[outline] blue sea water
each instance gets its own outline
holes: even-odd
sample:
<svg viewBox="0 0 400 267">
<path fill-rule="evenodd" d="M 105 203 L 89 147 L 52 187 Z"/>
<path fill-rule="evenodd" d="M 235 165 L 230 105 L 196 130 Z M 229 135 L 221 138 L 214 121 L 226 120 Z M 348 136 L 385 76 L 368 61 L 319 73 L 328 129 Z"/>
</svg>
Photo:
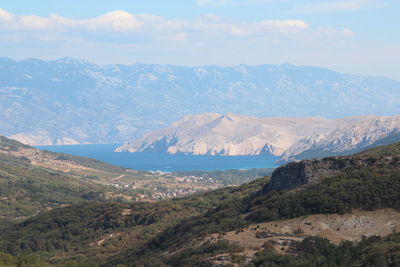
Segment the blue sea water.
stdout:
<svg viewBox="0 0 400 267">
<path fill-rule="evenodd" d="M 181 154 L 173 155 L 157 153 L 140 153 L 118 152 L 113 152 L 113 150 L 120 145 L 104 144 L 93 144 L 91 145 L 73 145 L 51 146 L 37 146 L 37 148 L 56 152 L 60 152 L 80 156 L 93 158 L 115 165 L 138 170 L 152 171 L 161 170 L 159 171 L 169 172 L 181 170 L 216 170 L 239 169 L 264 168 L 273 168 L 277 167 L 274 163 L 279 157 L 261 155 L 259 156 L 220 156 L 198 155 L 185 155 Z"/>
</svg>

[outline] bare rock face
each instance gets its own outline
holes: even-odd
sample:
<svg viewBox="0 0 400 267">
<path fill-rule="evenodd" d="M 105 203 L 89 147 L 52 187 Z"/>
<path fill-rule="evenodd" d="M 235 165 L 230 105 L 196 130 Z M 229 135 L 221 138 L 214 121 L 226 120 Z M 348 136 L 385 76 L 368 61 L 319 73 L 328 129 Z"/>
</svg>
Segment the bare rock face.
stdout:
<svg viewBox="0 0 400 267">
<path fill-rule="evenodd" d="M 262 194 L 266 194 L 275 191 L 290 189 L 297 187 L 304 184 L 308 183 L 309 178 L 306 174 L 306 165 L 307 165 L 305 161 L 301 162 L 296 162 L 290 163 L 283 167 L 281 167 L 275 170 L 272 175 L 271 180 L 268 184 L 264 186 L 262 190 Z"/>
<path fill-rule="evenodd" d="M 153 152 L 173 154 L 180 153 L 199 155 L 224 155 L 228 156 L 243 155 L 270 155 L 279 156 L 297 141 L 305 137 L 318 133 L 328 133 L 340 126 L 346 125 L 350 125 L 364 118 L 363 116 L 357 117 L 350 117 L 338 119 L 327 119 L 320 117 L 293 118 L 285 117 L 261 118 L 239 115 L 231 113 L 227 114 L 203 113 L 205 114 L 188 115 L 166 127 L 149 133 L 140 138 L 125 144 L 117 149 L 118 152 L 124 151 L 133 152 Z"/>
<path fill-rule="evenodd" d="M 340 170 L 349 164 L 345 160 L 342 166 L 337 163 L 335 158 L 326 158 L 321 160 L 308 160 L 297 162 L 293 162 L 279 168 L 278 168 L 273 172 L 270 183 L 269 183 L 262 189 L 262 193 L 265 194 L 274 191 L 285 190 L 289 190 L 300 186 L 317 182 L 323 179 L 337 174 Z"/>
<path fill-rule="evenodd" d="M 274 191 L 289 190 L 303 186 L 320 182 L 325 179 L 346 171 L 346 169 L 350 167 L 355 168 L 367 168 L 377 169 L 382 168 L 387 169 L 392 168 L 400 162 L 400 158 L 391 156 L 385 157 L 367 157 L 360 155 L 355 156 L 339 157 L 329 157 L 321 159 L 307 160 L 289 163 L 276 169 L 272 174 L 270 182 L 264 186 L 260 192 L 262 194 L 266 194 Z"/>
<path fill-rule="evenodd" d="M 199 155 L 272 155 L 281 157 L 278 163 L 331 156 L 337 156 L 355 153 L 365 149 L 400 141 L 400 116 L 366 116 L 348 117 L 337 119 L 327 119 L 320 117 L 290 118 L 285 117 L 261 118 L 232 114 L 224 114 L 205 113 L 194 115 L 188 115 L 167 127 L 149 133 L 118 148 L 117 151 L 140 152 L 153 152 L 173 154 L 179 153 Z"/>
</svg>

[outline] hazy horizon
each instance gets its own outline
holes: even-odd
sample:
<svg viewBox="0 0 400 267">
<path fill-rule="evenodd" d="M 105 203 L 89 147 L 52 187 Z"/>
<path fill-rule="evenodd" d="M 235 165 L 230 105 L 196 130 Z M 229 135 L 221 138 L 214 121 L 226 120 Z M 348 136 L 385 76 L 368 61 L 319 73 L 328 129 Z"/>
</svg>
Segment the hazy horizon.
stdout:
<svg viewBox="0 0 400 267">
<path fill-rule="evenodd" d="M 103 67 L 116 65 L 123 66 L 146 65 L 155 65 L 164 66 L 183 67 L 191 68 L 202 67 L 216 67 L 225 68 L 245 66 L 249 67 L 272 66 L 283 66 L 287 65 L 297 67 L 304 67 L 319 68 L 343 74 L 355 75 L 359 76 L 372 77 L 381 77 L 391 79 L 396 81 L 400 81 L 400 78 L 393 78 L 388 76 L 376 74 L 359 74 L 348 72 L 344 72 L 330 68 L 316 65 L 298 65 L 286 62 L 279 64 L 264 63 L 258 64 L 247 64 L 243 63 L 230 65 L 218 65 L 214 64 L 206 65 L 192 65 L 174 64 L 164 63 L 166 64 L 151 63 L 135 62 L 130 64 L 118 63 L 105 63 L 103 64 L 92 61 L 79 58 L 69 57 L 67 56 L 63 57 L 51 58 L 29 57 L 19 59 L 6 56 L 1 56 L 0 58 L 6 58 L 18 62 L 22 62 L 32 60 L 40 60 L 46 62 L 53 62 L 71 59 L 72 60 L 81 61 L 90 64 L 94 64 Z M 363 114 L 366 115 L 375 115 L 373 114 Z"/>
<path fill-rule="evenodd" d="M 400 80 L 400 50 L 399 17 L 400 3 L 388 0 L 335 0 L 331 1 L 313 0 L 287 1 L 265 0 L 226 0 L 210 1 L 206 0 L 176 1 L 149 1 L 145 2 L 121 0 L 113 1 L 69 1 L 63 3 L 45 0 L 38 5 L 30 1 L 22 0 L 17 3 L 11 2 L 0 4 L 0 55 L 17 59 L 31 58 L 52 59 L 66 57 L 78 58 L 99 64 L 166 64 L 190 66 L 216 65 L 223 66 L 272 64 L 277 65 L 285 63 L 325 67 L 336 71 L 361 75 L 377 75 Z"/>
</svg>

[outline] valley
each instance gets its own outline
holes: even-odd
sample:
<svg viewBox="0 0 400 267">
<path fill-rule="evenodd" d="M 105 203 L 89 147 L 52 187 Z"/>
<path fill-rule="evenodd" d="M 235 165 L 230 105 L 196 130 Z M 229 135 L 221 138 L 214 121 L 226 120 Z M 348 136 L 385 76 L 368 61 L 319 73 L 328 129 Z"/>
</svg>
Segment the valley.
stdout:
<svg viewBox="0 0 400 267">
<path fill-rule="evenodd" d="M 246 181 L 257 178 L 260 173 L 256 171 L 232 171 L 225 175 L 210 175 L 205 171 L 199 174 L 154 172 L 133 170 L 112 165 L 93 159 L 37 149 L 7 138 L 0 136 L 0 205 L 0 219 L 11 220 L 21 220 L 45 210 L 80 202 L 81 201 L 118 201 L 122 202 L 141 201 L 157 201 L 162 199 L 188 196 L 195 193 L 211 190 L 227 186 L 236 186 Z M 272 169 L 259 170 L 264 174 L 272 173 Z"/>
<path fill-rule="evenodd" d="M 18 254 L 28 251 L 45 254 L 49 264 L 63 264 L 68 262 L 97 264 L 101 266 L 115 266 L 120 263 L 129 266 L 191 266 L 195 264 L 213 265 L 258 266 L 272 262 L 281 266 L 298 266 L 300 261 L 312 267 L 314 263 L 325 264 L 370 264 L 377 253 L 385 256 L 379 260 L 395 262 L 396 248 L 400 246 L 399 166 L 400 142 L 348 156 L 319 159 L 290 163 L 279 168 L 269 177 L 258 179 L 240 186 L 223 188 L 179 198 L 161 200 L 153 202 L 85 202 L 52 209 L 12 225 L 3 225 L 0 234 L 0 249 L 7 253 Z M 117 180 L 126 178 L 116 176 Z"/>
<path fill-rule="evenodd" d="M 81 62 L 69 66 L 74 60 L 52 62 L 38 61 L 37 64 L 71 67 L 82 80 L 80 91 L 72 91 L 64 100 L 75 110 L 74 105 L 82 106 L 82 99 L 94 99 L 93 94 L 100 96 L 107 91 L 106 109 L 102 111 L 104 122 L 94 121 L 95 127 L 84 128 L 75 113 L 62 119 L 65 125 L 41 126 L 37 129 L 17 129 L 12 124 L 0 125 L 8 135 L 26 143 L 0 136 L 0 264 L 8 267 L 25 266 L 23 262 L 35 262 L 36 266 L 80 267 L 165 266 L 230 266 L 247 267 L 270 266 L 370 266 L 378 254 L 385 256 L 378 259 L 385 264 L 397 264 L 396 252 L 400 250 L 400 187 L 399 178 L 400 160 L 400 116 L 357 116 L 327 119 L 319 116 L 291 117 L 253 117 L 269 113 L 246 112 L 242 115 L 231 113 L 199 113 L 178 117 L 193 110 L 186 108 L 169 117 L 155 115 L 150 109 L 148 116 L 152 118 L 159 116 L 159 121 L 152 121 L 142 114 L 124 108 L 125 113 L 116 114 L 114 104 L 124 105 L 124 101 L 109 88 L 119 88 L 132 105 L 132 99 L 125 89 L 134 91 L 146 89 L 155 106 L 153 87 L 146 83 L 131 87 L 129 81 L 107 79 L 106 83 L 95 82 L 100 72 L 109 71 L 110 66 L 100 67 Z M 397 82 L 370 77 L 359 77 L 320 70 L 327 73 L 329 84 L 339 91 L 358 85 L 369 92 L 384 80 L 384 94 L 398 97 L 393 90 Z M 46 106 L 55 97 L 61 97 L 44 78 L 48 87 L 38 95 L 36 89 L 5 89 L 5 99 L 18 99 L 11 108 L 6 105 L 7 116 L 19 116 L 15 107 L 24 107 L 18 94 L 36 94 L 33 104 Z M 295 72 L 284 79 L 297 80 L 297 72 L 308 75 L 307 87 L 322 82 L 312 78 L 313 68 L 283 65 L 253 67 L 266 73 Z M 102 156 L 110 162 L 74 155 L 35 148 L 26 144 L 87 144 L 77 149 L 85 153 Z M 20 83 L 20 62 L 8 62 L 16 67 L 15 77 L 2 80 L 11 84 Z M 150 65 L 139 66 L 164 76 L 175 72 L 175 67 L 171 66 L 165 72 Z M 204 104 L 204 111 L 220 112 L 217 101 Z M 56 108 L 38 112 L 51 121 Z M 104 142 L 127 142 L 113 151 Z M 225 71 L 238 72 L 235 68 L 217 69 L 220 79 Z M 184 86 L 176 83 L 169 99 Z M 87 120 L 100 117 L 81 110 Z M 110 75 L 122 75 L 122 66 L 118 66 Z M 370 95 L 364 99 L 357 94 L 360 103 L 368 103 Z M 303 79 L 294 85 L 305 88 Z M 146 170 L 130 168 L 134 163 Z M 387 113 L 394 114 L 391 106 L 387 105 Z M 235 168 L 222 171 L 224 164 Z M 74 150 L 73 146 L 53 149 Z M 313 115 L 312 111 L 304 109 L 305 115 Z M 192 167 L 207 165 L 198 171 Z M 60 110 L 66 109 L 62 104 L 56 104 Z M 185 70 L 195 72 L 199 79 L 198 69 Z M 208 89 L 215 93 L 215 87 L 210 85 Z M 264 167 L 251 169 L 252 164 Z M 178 160 L 184 161 L 186 165 L 179 165 Z M 155 161 L 160 165 L 147 165 Z M 251 87 L 260 93 L 261 88 Z M 36 109 L 31 105 L 29 113 Z"/>
<path fill-rule="evenodd" d="M 209 0 L 87 1 L 19 0 L 0 2 L 0 267 L 400 267 L 400 26 L 400 0 Z"/>
</svg>

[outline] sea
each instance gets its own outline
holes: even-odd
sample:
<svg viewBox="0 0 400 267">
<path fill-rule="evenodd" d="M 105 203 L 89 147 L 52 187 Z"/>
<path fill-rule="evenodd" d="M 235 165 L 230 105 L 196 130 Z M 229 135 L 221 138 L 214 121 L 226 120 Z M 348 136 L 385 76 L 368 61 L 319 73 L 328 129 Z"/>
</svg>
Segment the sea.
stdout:
<svg viewBox="0 0 400 267">
<path fill-rule="evenodd" d="M 110 164 L 132 169 L 148 171 L 161 171 L 165 172 L 199 170 L 217 170 L 240 169 L 265 168 L 274 168 L 278 166 L 274 163 L 280 158 L 273 156 L 264 155 L 250 156 L 221 156 L 199 155 L 194 155 L 176 154 L 174 155 L 158 153 L 144 153 L 114 152 L 114 149 L 121 145 L 115 144 L 92 144 L 88 145 L 67 145 L 45 146 L 37 146 L 37 148 L 50 151 L 63 153 L 92 158 L 103 161 Z"/>
</svg>

